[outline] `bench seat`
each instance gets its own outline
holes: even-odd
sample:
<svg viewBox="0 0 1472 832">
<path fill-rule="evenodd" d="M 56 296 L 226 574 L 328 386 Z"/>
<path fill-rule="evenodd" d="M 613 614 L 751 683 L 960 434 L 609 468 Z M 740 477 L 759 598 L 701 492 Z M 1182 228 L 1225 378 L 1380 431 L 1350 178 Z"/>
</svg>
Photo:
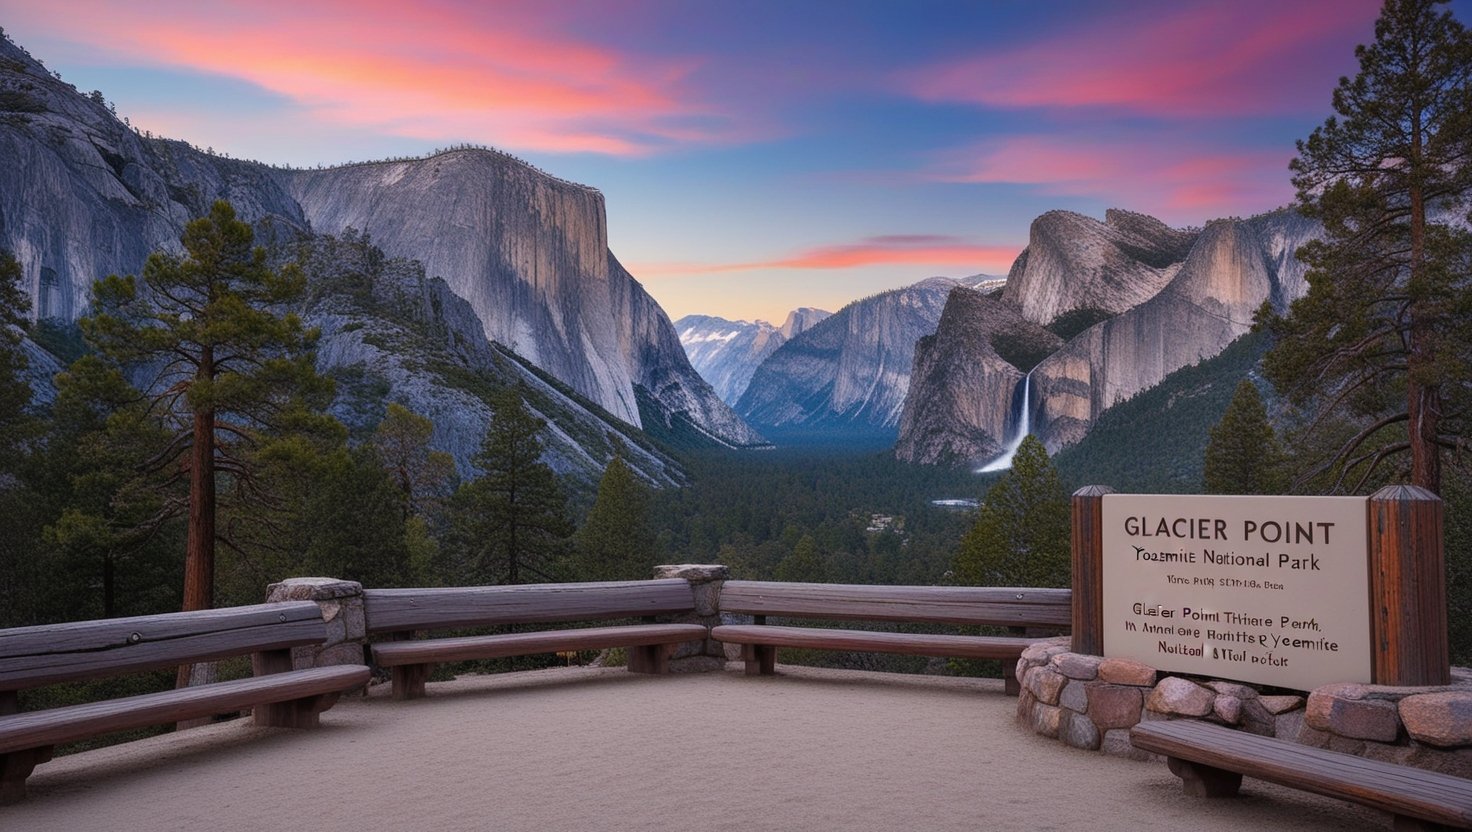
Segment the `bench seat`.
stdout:
<svg viewBox="0 0 1472 832">
<path fill-rule="evenodd" d="M 865 652 L 881 652 L 939 657 L 1017 660 L 1025 649 L 1037 640 L 1023 637 L 1001 637 L 934 634 L 917 634 L 784 626 L 762 625 L 720 625 L 712 629 L 711 637 L 718 641 L 744 645 L 743 655 L 749 675 L 769 675 L 774 671 L 776 647 L 820 649 Z M 1011 667 L 1004 666 L 1004 676 L 1010 694 L 1015 683 Z"/>
<path fill-rule="evenodd" d="M 391 669 L 395 697 L 403 700 L 424 696 L 424 685 L 432 665 L 441 662 L 496 658 L 568 651 L 616 648 L 650 648 L 629 651 L 629 669 L 636 672 L 661 673 L 667 668 L 668 654 L 665 646 L 706 639 L 708 632 L 704 626 L 696 624 L 645 624 L 556 630 L 535 632 L 378 643 L 372 647 L 375 664 Z"/>
<path fill-rule="evenodd" d="M 1377 761 L 1243 732 L 1204 722 L 1181 720 L 1140 723 L 1131 730 L 1131 742 L 1138 749 L 1167 756 L 1171 771 L 1182 778 L 1185 792 L 1200 797 L 1227 797 L 1236 793 L 1243 775 L 1385 811 L 1395 816 L 1395 830 L 1472 829 L 1472 781 L 1426 770 Z"/>
<path fill-rule="evenodd" d="M 36 711 L 0 716 L 0 803 L 12 803 L 24 797 L 24 783 L 34 767 L 51 759 L 52 746 L 125 730 L 212 716 L 253 707 L 256 724 L 292 728 L 317 726 L 320 713 L 335 703 L 341 692 L 366 684 L 371 674 L 366 666 L 350 665 L 281 672 L 237 680 Z"/>
</svg>

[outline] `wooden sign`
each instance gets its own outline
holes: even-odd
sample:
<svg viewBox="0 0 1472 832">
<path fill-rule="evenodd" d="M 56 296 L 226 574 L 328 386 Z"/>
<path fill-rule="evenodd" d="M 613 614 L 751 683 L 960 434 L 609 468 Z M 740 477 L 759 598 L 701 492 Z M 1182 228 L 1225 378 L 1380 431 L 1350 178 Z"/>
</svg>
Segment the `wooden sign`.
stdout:
<svg viewBox="0 0 1472 832">
<path fill-rule="evenodd" d="M 1370 682 L 1372 671 L 1367 505 L 1365 497 L 1126 495 L 1103 495 L 1100 527 L 1103 655 L 1135 659 L 1157 668 L 1303 690 L 1334 682 Z"/>
</svg>

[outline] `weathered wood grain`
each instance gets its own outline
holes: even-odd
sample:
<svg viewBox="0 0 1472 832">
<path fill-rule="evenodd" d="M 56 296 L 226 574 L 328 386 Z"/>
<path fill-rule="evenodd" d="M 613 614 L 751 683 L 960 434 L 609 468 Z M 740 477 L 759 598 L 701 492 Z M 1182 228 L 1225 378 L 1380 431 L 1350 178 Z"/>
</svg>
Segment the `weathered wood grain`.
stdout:
<svg viewBox="0 0 1472 832">
<path fill-rule="evenodd" d="M 892 653 L 929 656 L 966 658 L 1017 659 L 1034 640 L 1023 638 L 900 633 L 761 625 L 721 625 L 712 629 L 712 637 L 721 642 L 785 647 Z"/>
<path fill-rule="evenodd" d="M 1103 655 L 1103 609 L 1102 576 L 1103 568 L 1102 545 L 1103 531 L 1102 514 L 1103 498 L 1114 490 L 1106 486 L 1092 485 L 1077 490 L 1071 497 L 1071 541 L 1072 581 L 1071 648 L 1073 652 L 1088 655 Z"/>
<path fill-rule="evenodd" d="M 652 624 L 604 627 L 411 641 L 399 641 L 373 645 L 372 649 L 375 663 L 388 667 L 407 665 L 528 655 L 542 653 L 677 643 L 704 639 L 709 634 L 704 626 L 696 624 Z"/>
<path fill-rule="evenodd" d="M 0 754 L 68 742 L 117 731 L 173 722 L 248 708 L 263 703 L 282 702 L 342 691 L 366 683 L 371 675 L 368 668 L 353 664 L 302 670 L 39 711 L 24 712 L 0 718 Z"/>
<path fill-rule="evenodd" d="M 1071 620 L 1069 589 L 974 587 L 885 586 L 740 581 L 727 581 L 722 588 L 720 602 L 722 612 L 762 615 L 854 620 L 932 622 L 971 625 L 1067 627 Z"/>
<path fill-rule="evenodd" d="M 1446 685 L 1450 680 L 1448 629 L 1445 584 L 1446 569 L 1443 545 L 1443 503 L 1435 494 L 1415 486 L 1396 485 L 1380 489 L 1367 501 L 1370 561 L 1372 677 L 1375 683 L 1404 686 Z"/>
<path fill-rule="evenodd" d="M 1472 828 L 1472 781 L 1426 770 L 1391 764 L 1250 734 L 1202 722 L 1181 720 L 1142 723 L 1131 729 L 1131 741 L 1136 748 L 1218 770 L 1237 773 L 1326 796 L 1352 801 L 1403 817 L 1459 828 Z"/>
<path fill-rule="evenodd" d="M 689 583 L 681 578 L 665 580 L 445 588 L 385 589 L 364 591 L 366 624 L 370 633 L 521 623 L 567 622 L 606 618 L 629 618 L 693 610 L 694 602 Z"/>
<path fill-rule="evenodd" d="M 0 690 L 16 690 L 46 684 L 155 669 L 261 651 L 282 649 L 321 642 L 327 635 L 318 605 L 309 601 L 69 623 L 0 630 Z"/>
</svg>

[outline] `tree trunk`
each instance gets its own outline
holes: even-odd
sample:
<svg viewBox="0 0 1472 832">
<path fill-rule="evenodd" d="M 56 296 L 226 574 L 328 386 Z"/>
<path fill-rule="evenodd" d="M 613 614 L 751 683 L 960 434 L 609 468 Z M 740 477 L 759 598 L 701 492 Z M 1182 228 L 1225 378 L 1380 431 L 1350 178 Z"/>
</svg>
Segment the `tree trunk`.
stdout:
<svg viewBox="0 0 1472 832">
<path fill-rule="evenodd" d="M 189 513 L 183 603 L 184 611 L 203 610 L 213 608 L 216 496 L 214 453 L 215 412 L 211 406 L 195 412 L 191 456 Z M 212 348 L 204 347 L 195 379 L 213 380 Z M 190 664 L 179 667 L 176 687 L 187 687 L 201 675 L 208 675 L 209 671 L 195 671 Z"/>
<path fill-rule="evenodd" d="M 1436 494 L 1440 494 L 1440 458 L 1437 438 L 1440 427 L 1441 406 L 1439 386 L 1419 381 L 1425 368 L 1433 359 L 1432 333 L 1419 297 L 1424 297 L 1425 259 L 1426 206 L 1421 178 L 1423 140 L 1420 116 L 1418 111 L 1412 118 L 1409 198 L 1410 204 L 1410 258 L 1408 280 L 1412 303 L 1410 310 L 1410 341 L 1407 359 L 1407 392 L 1408 438 L 1412 459 L 1411 482 Z"/>
</svg>

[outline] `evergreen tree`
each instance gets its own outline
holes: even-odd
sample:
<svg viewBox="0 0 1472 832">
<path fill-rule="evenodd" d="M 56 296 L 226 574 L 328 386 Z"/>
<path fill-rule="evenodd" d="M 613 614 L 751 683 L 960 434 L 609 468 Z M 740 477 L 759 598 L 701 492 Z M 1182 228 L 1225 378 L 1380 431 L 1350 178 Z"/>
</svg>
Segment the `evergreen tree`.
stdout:
<svg viewBox="0 0 1472 832">
<path fill-rule="evenodd" d="M 32 392 L 25 375 L 29 362 L 20 347 L 22 334 L 28 323 L 29 299 L 20 286 L 22 271 L 20 265 L 9 251 L 0 249 L 0 476 L 16 473 L 23 446 L 34 435 L 35 421 L 28 413 Z"/>
<path fill-rule="evenodd" d="M 1211 429 L 1209 442 L 1205 450 L 1203 476 L 1206 493 L 1214 494 L 1277 494 L 1284 488 L 1280 477 L 1283 455 L 1277 437 L 1270 423 L 1258 389 L 1250 380 L 1244 379 L 1239 383 L 1229 404 L 1220 421 Z"/>
<path fill-rule="evenodd" d="M 315 374 L 309 349 L 312 339 L 296 315 L 282 310 L 302 295 L 305 281 L 297 267 L 271 268 L 265 249 L 253 246 L 254 232 L 225 201 L 216 201 L 207 216 L 189 222 L 181 237 L 185 256 L 159 251 L 150 256 L 140 277 L 112 275 L 94 285 L 94 315 L 81 321 L 87 338 L 111 361 L 159 369 L 146 388 L 154 413 L 168 421 L 170 442 L 149 462 L 148 469 L 162 475 L 164 483 L 188 482 L 188 498 L 171 500 L 163 507 L 166 515 L 188 511 L 183 607 L 188 611 L 213 607 L 216 542 L 240 548 L 217 523 L 222 476 L 229 500 L 268 505 L 273 498 L 258 482 L 252 457 L 266 435 L 325 429 L 336 421 L 317 413 L 331 398 L 331 383 Z"/>
<path fill-rule="evenodd" d="M 1300 211 L 1325 223 L 1325 239 L 1304 245 L 1297 254 L 1308 266 L 1309 289 L 1282 320 L 1268 320 L 1278 340 L 1266 360 L 1266 375 L 1296 404 L 1312 407 L 1321 419 L 1348 411 L 1363 426 L 1302 480 L 1336 469 L 1335 486 L 1359 489 L 1385 461 L 1410 462 L 1400 472 L 1413 483 L 1438 492 L 1443 456 L 1466 442 L 1467 379 L 1472 376 L 1472 245 L 1463 225 L 1472 178 L 1472 40 L 1440 0 L 1387 0 L 1375 28 L 1375 43 L 1355 49 L 1361 70 L 1355 78 L 1342 78 L 1332 97 L 1336 113 L 1299 145 L 1292 166 Z"/>
<path fill-rule="evenodd" d="M 460 486 L 451 501 L 451 547 L 456 560 L 459 580 L 472 583 L 521 583 L 527 578 L 553 581 L 551 564 L 564 553 L 572 528 L 566 517 L 566 499 L 553 470 L 540 460 L 542 448 L 539 436 L 546 423 L 528 410 L 516 389 L 504 388 L 492 398 L 494 417 L 475 463 L 485 474 Z"/>
<path fill-rule="evenodd" d="M 585 580 L 631 580 L 648 578 L 657 559 L 657 541 L 649 516 L 650 492 L 617 452 L 607 465 L 599 484 L 595 500 L 584 523 L 575 536 L 577 551 L 577 578 Z"/>
<path fill-rule="evenodd" d="M 396 403 L 389 403 L 384 417 L 375 430 L 372 441 L 384 466 L 402 494 L 404 516 L 427 516 L 444 498 L 454 476 L 454 460 L 448 453 L 430 450 L 429 444 L 434 428 L 433 422 Z"/>
<path fill-rule="evenodd" d="M 1069 500 L 1043 444 L 1031 434 L 1019 446 L 1011 467 L 985 494 L 974 526 L 967 532 L 953 561 L 957 580 L 965 585 L 1065 587 L 1071 585 L 1070 514 Z"/>
<path fill-rule="evenodd" d="M 790 554 L 779 563 L 775 570 L 775 577 L 777 581 L 793 582 L 820 583 L 825 581 L 827 573 L 815 537 L 810 534 L 804 534 L 793 548 Z"/>
</svg>

